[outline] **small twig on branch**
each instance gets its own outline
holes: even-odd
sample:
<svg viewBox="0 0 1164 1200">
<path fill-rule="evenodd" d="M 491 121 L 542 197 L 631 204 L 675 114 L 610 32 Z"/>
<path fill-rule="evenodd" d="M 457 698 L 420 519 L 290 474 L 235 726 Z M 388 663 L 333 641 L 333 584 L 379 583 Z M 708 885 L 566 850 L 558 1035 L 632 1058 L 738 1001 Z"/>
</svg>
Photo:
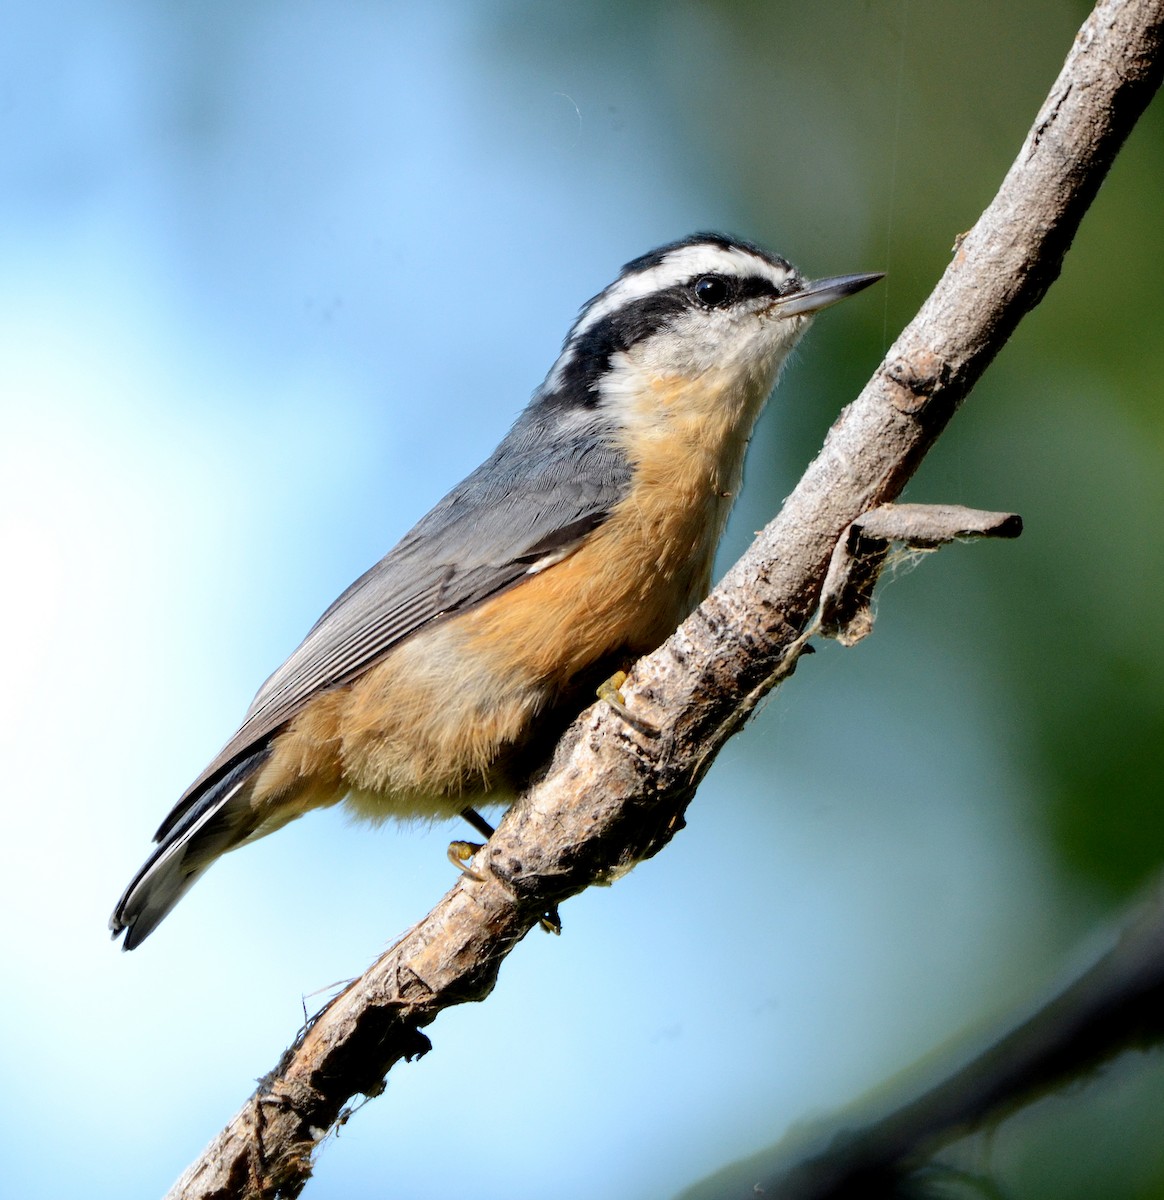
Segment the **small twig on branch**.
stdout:
<svg viewBox="0 0 1164 1200">
<path fill-rule="evenodd" d="M 891 545 L 896 543 L 914 551 L 931 551 L 954 540 L 977 538 L 1013 538 L 1020 535 L 1023 523 L 1017 514 L 986 512 L 958 506 L 907 504 L 885 504 L 866 513 L 850 524 L 836 543 L 822 589 L 817 627 L 822 635 L 835 638 L 849 648 L 873 631 L 872 594 L 888 557 Z"/>
<path fill-rule="evenodd" d="M 896 497 L 983 370 L 1055 278 L 1080 221 L 1115 156 L 1160 81 L 1164 0 L 1101 0 L 1078 35 L 1064 68 L 993 203 L 959 244 L 949 267 L 921 311 L 898 339 L 859 398 L 846 409 L 784 508 L 719 587 L 665 645 L 639 663 L 624 690 L 629 705 L 660 729 L 656 738 L 636 731 L 600 704 L 581 716 L 560 745 L 548 775 L 511 810 L 473 865 L 480 880 L 462 879 L 428 915 L 328 1006 L 169 1194 L 174 1199 L 297 1196 L 310 1174 L 312 1150 L 354 1094 L 375 1095 L 395 1061 L 422 1053 L 428 1043 L 421 1031 L 445 1007 L 488 995 L 504 957 L 552 905 L 656 852 L 682 824 L 684 810 L 715 753 L 736 726 L 739 701 L 770 684 L 816 608 L 831 554 L 843 531 L 863 513 Z"/>
</svg>

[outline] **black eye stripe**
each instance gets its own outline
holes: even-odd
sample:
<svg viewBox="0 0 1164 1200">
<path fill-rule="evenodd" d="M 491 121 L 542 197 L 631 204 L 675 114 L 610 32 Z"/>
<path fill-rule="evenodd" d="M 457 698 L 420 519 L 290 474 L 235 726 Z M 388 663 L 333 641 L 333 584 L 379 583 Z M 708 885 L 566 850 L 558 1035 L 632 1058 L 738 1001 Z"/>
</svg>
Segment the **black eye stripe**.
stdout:
<svg viewBox="0 0 1164 1200">
<path fill-rule="evenodd" d="M 721 311 L 730 306 L 761 297 L 775 297 L 796 287 L 797 279 L 793 273 L 781 288 L 769 276 L 760 274 L 742 276 L 713 272 L 704 273 L 633 299 L 579 331 L 572 330 L 565 342 L 570 352 L 560 364 L 555 390 L 546 397 L 547 403 L 568 407 L 590 408 L 598 402 L 597 385 L 609 368 L 612 356 L 619 351 L 624 351 L 669 326 L 683 313 Z M 721 280 L 729 290 L 728 301 L 712 306 L 700 300 L 695 291 L 697 284 L 704 279 Z M 585 321 L 586 313 L 584 309 L 578 323 Z"/>
<path fill-rule="evenodd" d="M 738 280 L 736 299 L 751 299 L 761 297 L 776 298 L 795 285 L 795 276 L 790 274 L 789 279 L 784 282 L 782 286 L 777 286 L 769 277 L 761 275 L 751 275 Z"/>
<path fill-rule="evenodd" d="M 708 272 L 693 279 L 688 286 L 690 292 L 701 305 L 708 308 L 717 308 L 761 297 L 773 298 L 795 289 L 796 277 L 791 275 L 782 287 L 774 283 L 770 277 L 758 274 L 741 277 Z"/>
<path fill-rule="evenodd" d="M 563 366 L 558 389 L 562 402 L 590 407 L 598 401 L 596 386 L 608 369 L 613 353 L 626 350 L 670 324 L 675 317 L 691 307 L 689 288 L 676 286 L 667 288 L 630 302 L 599 320 L 578 335 L 571 334 L 567 340 L 573 352 Z"/>
</svg>

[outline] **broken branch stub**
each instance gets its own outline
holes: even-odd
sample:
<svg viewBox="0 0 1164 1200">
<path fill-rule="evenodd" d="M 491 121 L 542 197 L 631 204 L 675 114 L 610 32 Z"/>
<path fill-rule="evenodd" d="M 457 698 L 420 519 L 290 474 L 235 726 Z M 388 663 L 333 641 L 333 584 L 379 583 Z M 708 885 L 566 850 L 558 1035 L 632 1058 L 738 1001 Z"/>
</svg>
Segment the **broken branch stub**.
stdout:
<svg viewBox="0 0 1164 1200">
<path fill-rule="evenodd" d="M 836 544 L 823 587 L 820 605 L 819 632 L 848 647 L 856 644 L 873 630 L 872 600 L 875 586 L 894 543 L 916 552 L 928 552 L 956 540 L 979 538 L 1016 538 L 1022 533 L 1022 520 L 1017 514 L 989 512 L 952 505 L 886 504 L 870 510 L 848 526 Z"/>
</svg>

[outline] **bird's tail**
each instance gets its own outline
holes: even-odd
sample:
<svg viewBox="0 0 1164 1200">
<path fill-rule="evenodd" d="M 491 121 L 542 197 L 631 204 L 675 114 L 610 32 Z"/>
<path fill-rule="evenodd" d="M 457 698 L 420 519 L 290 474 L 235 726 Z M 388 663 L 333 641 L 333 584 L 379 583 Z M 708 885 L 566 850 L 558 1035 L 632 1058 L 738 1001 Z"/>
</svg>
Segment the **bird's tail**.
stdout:
<svg viewBox="0 0 1164 1200">
<path fill-rule="evenodd" d="M 195 881 L 218 857 L 254 836 L 261 822 L 250 803 L 254 777 L 270 751 L 265 745 L 255 749 L 178 806 L 155 835 L 158 845 L 129 885 L 111 915 L 110 926 L 114 939 L 124 931 L 123 950 L 131 950 L 143 941 L 165 917 Z"/>
</svg>

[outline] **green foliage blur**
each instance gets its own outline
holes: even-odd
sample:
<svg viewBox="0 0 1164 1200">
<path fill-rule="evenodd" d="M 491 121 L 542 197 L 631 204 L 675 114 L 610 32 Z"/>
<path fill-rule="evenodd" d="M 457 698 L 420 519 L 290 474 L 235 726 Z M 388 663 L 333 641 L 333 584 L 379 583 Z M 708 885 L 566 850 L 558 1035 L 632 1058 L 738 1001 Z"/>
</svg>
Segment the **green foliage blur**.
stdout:
<svg viewBox="0 0 1164 1200">
<path fill-rule="evenodd" d="M 1024 819 L 1045 852 L 1062 901 L 1062 946 L 1128 901 L 1164 867 L 1164 537 L 1164 108 L 1158 98 L 1134 132 L 1086 219 L 1057 284 L 1004 350 L 910 487 L 907 498 L 1019 511 L 1027 528 L 1019 544 L 950 550 L 881 593 L 876 653 L 889 682 L 894 658 L 939 641 L 962 673 L 951 685 L 986 690 L 998 715 L 998 753 L 1014 757 L 1026 788 Z M 731 195 L 738 228 L 820 273 L 885 268 L 890 276 L 875 301 L 855 306 L 845 325 L 822 321 L 806 354 L 804 393 L 820 404 L 782 410 L 779 438 L 761 429 L 731 550 L 738 553 L 816 449 L 834 413 L 833 398 L 850 396 L 941 274 L 957 235 L 976 220 L 1014 157 L 1090 5 L 1052 0 L 870 3 L 597 4 L 559 19 L 515 5 L 514 23 L 534 60 L 557 63 L 578 56 L 580 38 L 609 48 L 613 28 L 641 74 L 643 91 L 670 119 L 690 175 L 706 190 Z M 1158 1053 L 1009 1124 L 983 1179 L 998 1171 L 1007 1196 L 1164 1196 L 1164 1163 L 1160 1155 L 1161 1067 Z M 759 738 L 743 754 L 763 754 Z"/>
<path fill-rule="evenodd" d="M 1164 581 L 1164 170 L 1164 112 L 1158 100 L 1137 128 L 1082 227 L 1059 282 L 1006 348 L 909 491 L 910 498 L 1010 508 L 1022 513 L 1028 532 L 1019 546 L 966 551 L 945 568 L 991 617 L 989 640 L 935 612 L 947 639 L 966 639 L 1004 704 L 1020 709 L 1039 821 L 1062 866 L 1111 904 L 1130 897 L 1164 863 L 1164 625 L 1159 604 Z M 871 358 L 915 311 L 948 261 L 955 236 L 974 222 L 1012 160 L 1089 4 L 962 2 L 898 4 L 720 3 L 676 9 L 650 7 L 666 40 L 653 62 L 660 104 L 671 106 L 694 171 L 734 189 L 742 226 L 766 244 L 784 246 L 795 228 L 797 257 L 826 271 L 884 266 L 890 273 L 881 301 L 862 307 L 843 344 L 827 325 L 815 334 L 811 353 L 822 397 L 852 394 Z M 792 465 L 812 455 L 833 412 L 826 408 L 784 428 L 780 453 Z M 859 192 L 869 217 L 862 227 L 833 219 L 831 200 Z M 906 625 L 926 620 L 925 608 L 903 589 L 882 599 Z M 780 496 L 756 496 L 764 481 L 754 470 L 748 480 L 757 509 L 770 508 Z M 1001 45 L 1024 47 L 1021 56 L 996 52 Z"/>
<path fill-rule="evenodd" d="M 1164 862 L 1164 630 L 1159 599 L 1164 577 L 1164 333 L 1164 113 L 1157 101 L 1137 127 L 1085 221 L 1058 283 L 1009 344 L 910 489 L 910 497 L 1011 508 L 1023 514 L 1028 533 L 1020 547 L 967 553 L 950 566 L 994 617 L 989 644 L 956 625 L 943 628 L 945 638 L 974 640 L 967 654 L 989 656 L 990 683 L 1021 709 L 1044 834 L 1065 867 L 1112 904 L 1128 897 Z M 916 310 L 947 263 L 955 236 L 974 222 L 1009 166 L 1090 5 L 1059 0 L 776 3 L 596 4 L 560 17 L 515 6 L 513 24 L 538 62 L 585 58 L 587 36 L 605 53 L 614 30 L 644 76 L 643 91 L 669 117 L 693 178 L 707 189 L 727 192 L 738 208 L 738 229 L 826 272 L 885 267 L 890 275 L 878 299 L 852 315 L 842 334 L 825 322 L 813 336 L 810 364 L 820 410 L 783 414 L 777 473 L 750 472 L 746 502 L 760 514 L 771 511 L 796 467 L 814 453 L 833 414 L 831 397 L 854 394 L 868 365 Z M 914 596 L 894 594 L 886 600 L 908 624 L 926 619 Z M 864 220 L 851 221 L 854 193 Z"/>
</svg>

